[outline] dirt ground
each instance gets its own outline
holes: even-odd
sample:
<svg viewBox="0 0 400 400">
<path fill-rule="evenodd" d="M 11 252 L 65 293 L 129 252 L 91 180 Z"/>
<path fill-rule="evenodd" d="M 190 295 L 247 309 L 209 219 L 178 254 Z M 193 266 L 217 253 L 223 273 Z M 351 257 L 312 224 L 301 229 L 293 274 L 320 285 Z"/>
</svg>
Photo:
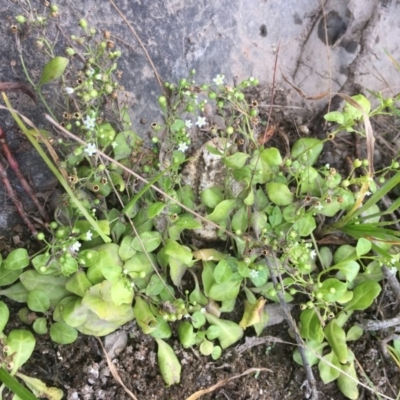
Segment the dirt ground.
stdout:
<svg viewBox="0 0 400 400">
<path fill-rule="evenodd" d="M 211 393 L 203 395 L 201 399 L 258 400 L 307 398 L 306 374 L 302 367 L 293 362 L 294 339 L 289 335 L 287 323 L 268 327 L 264 332 L 266 339 L 264 343 L 239 353 L 236 348 L 228 349 L 218 361 L 199 355 L 196 349 L 186 350 L 181 347 L 176 334 L 169 340 L 182 364 L 181 384 L 166 388 L 157 366 L 155 341 L 142 333 L 134 322 L 122 328 L 128 335 L 127 345 L 113 360 L 121 380 L 139 399 L 184 400 L 197 391 L 211 386 L 222 380 L 232 378 L 252 368 L 265 369 L 229 381 Z M 130 398 L 112 376 L 99 343 L 95 338 L 81 335 L 75 343 L 63 346 L 55 344 L 46 335 L 38 336 L 35 351 L 22 372 L 63 390 L 67 400 L 124 400 Z M 400 390 L 399 367 L 382 351 L 381 342 L 391 331 L 365 334 L 351 347 L 357 359 L 357 372 L 361 382 L 392 398 L 396 398 Z M 276 92 L 275 103 L 281 106 L 274 114 L 277 126 L 277 133 L 272 144 L 284 148 L 284 135 L 292 140 L 300 135 L 299 126 L 305 121 L 310 135 L 323 137 L 326 133 L 319 117 L 325 104 L 309 107 L 297 99 L 296 107 L 302 108 L 301 116 L 294 115 L 290 108 L 293 91 L 280 89 Z M 213 31 L 213 25 L 207 25 L 207 29 L 196 19 L 196 35 L 184 41 L 186 62 L 182 64 L 165 59 L 163 51 L 176 51 L 166 46 L 152 53 L 158 66 L 171 78 L 188 69 L 190 59 L 199 66 L 202 39 L 206 38 L 211 43 L 226 35 L 220 47 L 230 49 L 236 38 L 227 34 L 230 28 L 223 20 L 224 12 L 220 10 L 215 14 L 217 31 Z M 257 24 L 244 27 L 235 19 L 231 26 L 240 32 L 252 32 L 247 43 L 240 42 L 241 54 L 235 54 L 236 61 L 244 54 L 246 60 L 233 66 L 236 75 L 250 70 L 251 60 L 266 46 L 263 41 L 248 49 L 251 41 L 274 37 L 270 25 L 260 31 L 261 19 Z M 0 223 L 4 237 L 0 239 L 0 250 L 4 256 L 14 246 L 31 245 L 31 241 L 23 232 L 23 227 L 9 203 L 3 202 Z M 399 122 L 393 118 L 375 121 L 377 142 L 376 160 L 392 157 L 398 150 L 395 141 Z M 5 50 L 0 61 L 1 80 L 24 80 L 20 66 L 9 67 L 18 58 L 8 22 L 1 29 L 1 42 Z M 136 81 L 136 87 L 129 87 L 129 75 L 125 78 L 129 89 L 133 93 L 135 117 L 139 118 L 145 107 L 143 99 L 144 92 L 156 98 L 157 90 L 148 68 L 134 66 L 140 77 L 146 77 L 142 86 Z M 328 162 L 340 170 L 347 155 L 354 155 L 355 144 L 350 136 L 329 146 L 323 155 L 322 164 Z M 18 135 L 7 115 L 3 113 L 4 122 L 10 131 L 10 138 L 21 161 L 30 160 L 25 169 L 32 169 L 32 174 L 37 176 L 44 171 L 43 165 L 37 164 L 34 152 L 29 148 L 23 153 L 19 144 L 25 142 Z M 361 313 L 355 315 L 356 320 L 394 317 L 396 310 L 390 290 L 385 288 L 368 315 Z M 314 367 L 313 371 L 318 383 L 319 399 L 345 400 L 334 382 L 325 386 L 318 378 L 318 370 Z M 41 112 L 19 96 L 14 96 L 15 106 L 32 118 L 39 126 L 44 123 L 40 119 Z M 22 305 L 6 300 L 12 315 L 7 331 L 24 325 L 19 321 L 17 314 Z M 214 57 L 202 74 L 211 77 L 222 69 L 218 62 L 218 49 L 208 50 Z M 270 98 L 270 86 L 264 85 L 257 95 L 261 106 L 267 111 Z M 3 21 L 9 21 L 19 2 L 10 2 L 0 12 Z M 39 73 L 40 57 L 33 51 L 29 56 L 29 65 L 35 73 Z M 67 22 L 78 19 L 83 9 L 70 7 Z M 50 190 L 42 185 L 50 181 L 47 174 L 36 182 L 36 187 L 45 194 Z M 156 27 L 147 30 L 143 25 L 139 30 L 151 44 Z M 133 57 L 141 55 L 139 47 L 135 47 L 123 68 L 126 72 Z M 366 389 L 360 388 L 360 399 L 376 398 Z M 96 1 L 91 1 L 86 13 L 89 17 L 96 12 Z M 181 12 L 183 3 L 170 1 L 166 11 L 174 7 Z M 334 82 L 339 87 L 355 87 L 342 78 Z M 114 15 L 112 21 L 120 38 L 124 36 Z M 192 2 L 193 12 L 200 16 L 200 7 Z M 223 68 L 228 68 L 232 58 L 225 57 Z M 207 20 L 210 9 L 205 6 L 203 18 Z M 256 335 L 249 328 L 245 333 L 248 338 Z M 302 17 L 292 24 L 294 28 L 301 25 Z M 353 55 L 347 60 L 349 69 L 354 61 Z M 4 400 L 12 400 L 12 394 L 4 394 Z M 96 13 L 97 21 L 107 11 Z M 304 64 L 299 76 L 306 75 Z M 5 199 L 5 193 L 0 189 L 0 197 Z M 146 117 L 149 125 L 152 121 L 151 115 Z M 136 12 L 140 2 L 135 2 L 134 8 Z M 239 302 L 238 315 L 243 311 Z M 157 16 L 153 8 L 151 18 Z M 314 83 L 312 90 L 320 85 Z"/>
</svg>

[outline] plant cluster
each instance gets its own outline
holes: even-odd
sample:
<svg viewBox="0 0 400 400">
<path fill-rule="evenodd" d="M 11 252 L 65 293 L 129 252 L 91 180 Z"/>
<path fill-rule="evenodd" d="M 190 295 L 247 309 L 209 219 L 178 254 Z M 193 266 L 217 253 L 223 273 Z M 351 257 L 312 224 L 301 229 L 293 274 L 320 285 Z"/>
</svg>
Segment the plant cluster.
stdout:
<svg viewBox="0 0 400 400">
<path fill-rule="evenodd" d="M 18 316 L 39 335 L 49 333 L 52 340 L 62 344 L 72 343 L 79 333 L 103 337 L 133 319 L 144 332 L 157 340 L 160 370 L 167 385 L 180 382 L 180 363 L 167 341 L 176 331 L 183 348 L 197 346 L 201 354 L 218 360 L 223 350 L 240 340 L 249 327 L 260 336 L 269 320 L 265 302 L 300 302 L 299 332 L 306 345 L 305 357 L 310 365 L 318 364 L 321 379 L 326 383 L 336 380 L 341 391 L 350 399 L 358 398 L 355 358 L 347 342 L 358 340 L 363 333 L 362 328 L 348 322 L 353 312 L 368 309 L 381 291 L 382 266 L 399 269 L 398 234 L 385 217 L 399 206 L 398 200 L 387 210 L 381 209 L 380 200 L 400 183 L 399 163 L 394 159 L 384 170 L 371 174 L 369 160 L 354 160 L 352 172 L 347 176 L 335 166 L 320 166 L 319 160 L 325 141 L 308 137 L 297 140 L 286 155 L 276 147 L 266 147 L 264 137 L 269 121 L 259 112 L 257 101 L 248 99 L 246 89 L 259 83 L 252 77 L 234 87 L 225 86 L 224 75 L 218 75 L 211 84 L 198 85 L 193 81 L 195 74 L 176 85 L 167 82 L 168 95 L 158 97 L 165 123 L 153 123 L 153 147 L 148 149 L 132 129 L 126 110 L 116 109 L 118 118 L 107 118 L 103 112 L 114 99 L 119 83 L 113 78 L 121 51 L 115 49 L 107 31 L 98 41 L 96 31 L 81 20 L 82 35 L 71 37 L 73 44 L 66 49 L 67 56 L 84 59 L 82 70 L 69 72 L 69 59 L 53 54 L 54 47 L 44 38 L 39 39 L 50 58 L 38 83 L 28 78 L 39 94 L 43 85 L 60 78 L 66 95 L 66 110 L 62 117 L 63 126 L 80 138 L 81 142 L 60 139 L 56 145 L 62 160 L 57 164 L 59 181 L 68 189 L 46 231 L 37 235 L 44 245 L 40 253 L 30 256 L 26 249 L 14 249 L 0 265 L 0 294 L 25 305 Z M 195 133 L 217 138 L 218 146 L 207 145 L 207 150 L 223 168 L 224 181 L 212 182 L 199 193 L 182 179 L 181 172 Z M 398 99 L 381 99 L 380 107 L 371 111 L 369 100 L 358 94 L 339 112 L 327 114 L 326 119 L 339 125 L 326 141 L 346 130 L 364 134 L 359 122 L 364 115 L 372 116 L 386 112 Z M 13 376 L 29 357 L 34 345 L 34 336 L 27 329 L 2 335 L 4 357 L 0 360 Z M 189 239 L 208 224 L 215 228 L 214 246 L 206 243 L 199 249 Z M 319 245 L 319 238 L 338 231 L 350 238 L 349 243 L 339 246 Z M 244 302 L 240 323 L 231 320 L 223 314 L 239 310 L 238 299 Z M 301 365 L 305 360 L 296 349 L 293 359 Z M 139 182 L 130 171 L 134 166 L 143 180 Z M 0 332 L 6 327 L 8 317 L 1 320 Z M 28 23 L 28 18 L 17 17 L 19 24 Z M 6 316 L 8 311 L 4 303 L 0 304 Z M 394 355 L 399 352 L 395 342 Z"/>
</svg>

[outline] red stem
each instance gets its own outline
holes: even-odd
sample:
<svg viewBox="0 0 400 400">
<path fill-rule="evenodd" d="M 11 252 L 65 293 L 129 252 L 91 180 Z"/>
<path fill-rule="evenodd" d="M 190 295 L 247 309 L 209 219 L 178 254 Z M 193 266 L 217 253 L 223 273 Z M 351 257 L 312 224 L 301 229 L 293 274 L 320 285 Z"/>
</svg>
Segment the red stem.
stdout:
<svg viewBox="0 0 400 400">
<path fill-rule="evenodd" d="M 6 171 L 4 167 L 0 161 L 0 176 L 8 193 L 14 204 L 19 214 L 25 223 L 28 227 L 32 234 L 36 237 L 36 236 L 38 232 L 29 219 L 26 215 L 21 204 L 17 199 L 17 196 L 14 190 L 11 185 L 6 173 Z"/>
<path fill-rule="evenodd" d="M 38 210 L 44 221 L 48 222 L 49 220 L 47 213 L 43 209 L 31 187 L 22 174 L 19 168 L 18 162 L 12 155 L 7 143 L 5 139 L 5 135 L 2 129 L 0 127 L 0 142 L 3 151 L 11 168 L 12 169 L 26 192 L 36 206 Z"/>
</svg>

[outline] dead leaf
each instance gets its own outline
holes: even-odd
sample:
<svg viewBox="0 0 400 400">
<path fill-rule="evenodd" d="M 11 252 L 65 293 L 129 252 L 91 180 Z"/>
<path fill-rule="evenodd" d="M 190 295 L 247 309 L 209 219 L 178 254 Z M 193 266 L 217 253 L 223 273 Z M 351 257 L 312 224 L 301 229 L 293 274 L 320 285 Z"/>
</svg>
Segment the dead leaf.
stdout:
<svg viewBox="0 0 400 400">
<path fill-rule="evenodd" d="M 261 321 L 261 314 L 263 309 L 266 302 L 265 298 L 260 297 L 255 303 L 251 303 L 244 299 L 244 308 L 245 306 L 244 313 L 242 319 L 238 324 L 244 329 L 257 323 Z"/>
</svg>

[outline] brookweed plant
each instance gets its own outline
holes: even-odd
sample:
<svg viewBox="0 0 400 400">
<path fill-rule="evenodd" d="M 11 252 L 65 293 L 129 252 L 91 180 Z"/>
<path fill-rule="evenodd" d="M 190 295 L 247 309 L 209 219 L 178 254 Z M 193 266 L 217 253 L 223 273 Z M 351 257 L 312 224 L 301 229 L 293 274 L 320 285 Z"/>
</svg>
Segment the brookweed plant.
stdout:
<svg viewBox="0 0 400 400">
<path fill-rule="evenodd" d="M 350 399 L 358 398 L 355 357 L 348 344 L 359 339 L 364 330 L 350 319 L 354 311 L 367 310 L 381 292 L 382 266 L 399 269 L 398 233 L 386 217 L 399 207 L 397 199 L 388 210 L 381 207 L 381 199 L 399 187 L 400 173 L 397 159 L 370 175 L 368 160 L 354 160 L 352 172 L 347 176 L 336 166 L 320 165 L 319 158 L 325 143 L 345 131 L 365 135 L 361 123 L 362 117 L 394 112 L 397 99 L 380 99 L 379 107 L 371 111 L 370 102 L 362 95 L 354 96 L 341 112 L 332 112 L 325 117 L 337 126 L 325 141 L 309 137 L 297 139 L 288 155 L 278 148 L 267 147 L 263 138 L 269 124 L 258 110 L 257 100 L 249 100 L 248 88 L 258 85 L 258 79 L 250 78 L 234 87 L 226 86 L 224 75 L 219 75 L 209 84 L 198 85 L 194 81 L 195 71 L 177 84 L 165 83 L 169 95 L 158 98 L 164 123 L 152 124 L 153 134 L 150 147 L 134 132 L 126 109 L 117 107 L 117 61 L 121 54 L 107 32 L 100 34 L 84 20 L 80 20 L 81 36 L 71 36 L 71 44 L 62 56 L 54 54 L 54 47 L 44 35 L 48 20 L 57 16 L 58 10 L 53 5 L 48 16 L 29 14 L 17 17 L 18 24 L 32 24 L 39 47 L 49 59 L 38 82 L 34 81 L 20 58 L 27 77 L 52 116 L 56 114 L 40 91 L 44 85 L 61 82 L 65 96 L 65 110 L 59 118 L 57 137 L 51 142 L 46 132 L 30 128 L 14 113 L 14 119 L 37 147 L 66 190 L 54 214 L 54 221 L 36 237 L 44 245 L 39 253 L 30 256 L 25 248 L 14 249 L 0 264 L 0 294 L 24 305 L 18 317 L 32 328 L 4 333 L 8 319 L 8 307 L 1 301 L 1 370 L 20 377 L 34 390 L 17 370 L 29 359 L 34 347 L 35 335 L 49 334 L 54 343 L 67 344 L 75 341 L 79 332 L 87 335 L 104 336 L 133 320 L 144 333 L 152 336 L 158 344 L 158 357 L 161 373 L 168 386 L 180 382 L 180 362 L 167 341 L 176 331 L 183 348 L 195 347 L 204 355 L 216 360 L 226 348 L 238 342 L 246 332 L 261 335 L 270 318 L 264 306 L 268 302 L 300 303 L 299 332 L 305 343 L 305 355 L 310 365 L 317 365 L 324 384 L 336 380 L 340 390 Z M 204 136 L 208 152 L 223 169 L 224 180 L 210 183 L 199 193 L 182 178 L 182 166 L 191 160 L 188 151 L 196 134 Z M 191 239 L 209 223 L 215 230 L 215 239 L 197 247 Z M 321 239 L 335 233 L 347 239 L 347 245 L 319 245 Z M 56 150 L 59 159 L 50 160 L 38 144 L 39 140 Z M 239 324 L 225 316 L 232 311 L 242 314 Z M 304 364 L 299 350 L 292 355 L 297 363 Z M 77 141 L 63 135 L 62 127 L 76 136 Z M 73 65 L 77 57 L 83 62 L 83 69 Z"/>
</svg>

